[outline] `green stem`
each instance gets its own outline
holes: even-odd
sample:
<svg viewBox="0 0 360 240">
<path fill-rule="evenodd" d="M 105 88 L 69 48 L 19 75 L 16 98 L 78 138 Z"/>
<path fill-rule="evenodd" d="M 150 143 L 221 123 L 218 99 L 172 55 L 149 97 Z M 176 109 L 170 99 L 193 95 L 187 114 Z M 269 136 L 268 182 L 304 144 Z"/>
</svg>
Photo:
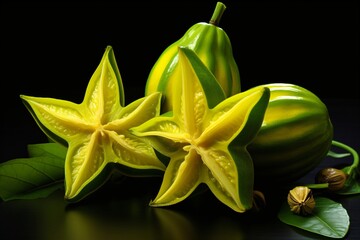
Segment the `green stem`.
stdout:
<svg viewBox="0 0 360 240">
<path fill-rule="evenodd" d="M 330 183 L 320 183 L 318 184 L 310 184 L 306 185 L 308 188 L 313 189 L 324 189 L 328 188 L 329 184 Z"/>
<path fill-rule="evenodd" d="M 333 140 L 332 143 L 332 145 L 343 149 L 347 151 L 352 154 L 353 158 L 353 163 L 348 169 L 346 173 L 346 174 L 351 175 L 355 168 L 356 169 L 357 169 L 359 165 L 359 156 L 358 154 L 354 149 L 347 145 L 343 143 Z"/>
<path fill-rule="evenodd" d="M 221 18 L 226 8 L 226 6 L 221 2 L 217 2 L 215 9 L 211 18 L 209 22 L 209 23 L 213 25 L 218 26 Z"/>
</svg>

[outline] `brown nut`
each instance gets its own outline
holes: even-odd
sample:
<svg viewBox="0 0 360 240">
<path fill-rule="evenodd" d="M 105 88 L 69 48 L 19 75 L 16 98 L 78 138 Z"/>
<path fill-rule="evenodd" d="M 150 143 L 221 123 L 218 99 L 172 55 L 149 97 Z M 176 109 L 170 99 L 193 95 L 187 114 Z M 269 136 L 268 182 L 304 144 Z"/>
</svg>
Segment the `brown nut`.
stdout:
<svg viewBox="0 0 360 240">
<path fill-rule="evenodd" d="M 298 186 L 289 191 L 287 198 L 288 203 L 291 211 L 297 214 L 306 216 L 307 215 L 311 214 L 315 206 L 315 200 L 313 196 L 312 191 L 311 189 L 305 186 Z"/>
<path fill-rule="evenodd" d="M 347 175 L 341 170 L 334 168 L 325 168 L 323 169 L 317 173 L 316 178 L 316 182 L 319 183 L 328 183 L 328 189 L 330 189 L 332 191 L 336 191 L 342 189 L 346 181 L 347 177 Z"/>
</svg>

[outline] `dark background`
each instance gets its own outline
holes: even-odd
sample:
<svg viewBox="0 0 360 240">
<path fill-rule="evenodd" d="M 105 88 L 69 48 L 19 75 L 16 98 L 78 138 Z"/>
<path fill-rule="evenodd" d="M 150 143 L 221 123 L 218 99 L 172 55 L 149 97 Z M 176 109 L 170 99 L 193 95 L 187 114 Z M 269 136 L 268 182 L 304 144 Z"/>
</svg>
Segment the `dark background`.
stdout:
<svg viewBox="0 0 360 240">
<path fill-rule="evenodd" d="M 1 1 L 1 90 L 1 131 L 2 135 L 1 154 L 1 161 L 26 156 L 26 145 L 30 143 L 45 142 L 45 138 L 20 100 L 19 94 L 59 98 L 81 103 L 88 82 L 100 61 L 107 45 L 113 46 L 119 69 L 123 79 L 127 104 L 143 95 L 146 80 L 151 68 L 164 49 L 183 35 L 187 29 L 197 22 L 206 22 L 210 19 L 217 1 L 178 1 L 169 3 L 129 1 L 92 3 L 68 2 L 31 2 Z M 359 39 L 358 6 L 356 1 L 223 1 L 227 7 L 221 20 L 220 25 L 227 33 L 232 43 L 234 55 L 239 67 L 243 91 L 261 83 L 280 82 L 287 82 L 300 85 L 312 91 L 327 103 L 327 99 L 350 99 L 357 104 L 359 103 L 359 77 L 358 73 L 359 59 L 358 43 Z"/>
<path fill-rule="evenodd" d="M 166 47 L 181 37 L 195 23 L 209 21 L 217 1 L 193 1 L 149 2 L 129 1 L 90 3 L 58 2 L 31 2 L 1 1 L 1 30 L 1 154 L 0 163 L 15 158 L 27 156 L 26 149 L 27 144 L 47 142 L 47 140 L 19 98 L 20 94 L 42 97 L 52 97 L 81 103 L 87 84 L 100 61 L 107 45 L 112 45 L 124 85 L 126 104 L 143 96 L 146 79 L 152 66 Z M 359 57 L 358 44 L 359 40 L 358 1 L 223 1 L 227 7 L 220 23 L 231 39 L 235 59 L 239 67 L 243 90 L 263 83 L 280 82 L 294 83 L 309 89 L 321 98 L 328 107 L 334 127 L 334 138 L 351 146 L 359 152 Z M 277 194 L 278 185 L 265 190 L 273 204 L 262 215 L 236 214 L 220 203 L 209 193 L 190 199 L 170 208 L 150 208 L 146 205 L 154 196 L 161 179 L 127 179 L 120 184 L 106 186 L 77 206 L 70 206 L 65 203 L 62 190 L 47 198 L 29 201 L 22 200 L 0 203 L 0 233 L 2 238 L 15 239 L 157 239 L 262 239 L 323 239 L 322 237 L 292 228 L 278 221 L 276 217 L 277 207 L 285 199 Z M 332 198 L 341 203 L 350 215 L 350 229 L 346 239 L 355 239 L 360 236 L 359 195 L 342 198 Z M 336 161 L 327 160 L 303 179 L 307 183 L 312 183 L 314 173 L 323 167 L 332 166 Z"/>
</svg>

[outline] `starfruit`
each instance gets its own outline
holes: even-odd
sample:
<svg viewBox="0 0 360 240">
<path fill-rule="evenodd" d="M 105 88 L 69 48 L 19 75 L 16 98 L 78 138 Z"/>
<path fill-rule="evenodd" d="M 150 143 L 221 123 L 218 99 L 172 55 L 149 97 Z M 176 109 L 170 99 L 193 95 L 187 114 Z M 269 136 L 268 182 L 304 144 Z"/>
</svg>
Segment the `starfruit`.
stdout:
<svg viewBox="0 0 360 240">
<path fill-rule="evenodd" d="M 252 159 L 246 148 L 256 135 L 260 128 L 269 98 L 269 89 L 265 87 L 251 93 L 245 92 L 236 94 L 226 99 L 221 87 L 212 74 L 193 50 L 183 47 L 178 47 L 179 67 L 179 77 L 175 79 L 173 83 L 177 90 L 171 95 L 173 103 L 173 110 L 151 119 L 137 127 L 130 129 L 134 134 L 148 139 L 152 146 L 170 159 L 169 163 L 166 169 L 160 189 L 157 195 L 150 205 L 155 207 L 173 205 L 184 200 L 202 183 L 206 184 L 215 196 L 223 203 L 238 213 L 252 208 L 253 200 L 253 186 L 254 180 Z"/>
<path fill-rule="evenodd" d="M 227 34 L 219 25 L 220 20 L 226 7 L 222 2 L 217 2 L 214 12 L 209 22 L 199 22 L 190 27 L 180 39 L 173 43 L 164 50 L 153 66 L 148 77 L 145 88 L 145 95 L 158 91 L 163 93 L 164 98 L 161 111 L 165 112 L 172 109 L 173 94 L 178 90 L 173 88 L 178 78 L 181 78 L 181 70 L 179 65 L 178 46 L 186 47 L 194 51 L 211 72 L 215 75 L 216 80 L 219 82 L 225 93 L 226 98 L 240 92 L 240 76 L 238 67 L 234 59 L 231 42 Z"/>
<path fill-rule="evenodd" d="M 68 147 L 65 163 L 65 198 L 72 202 L 78 201 L 98 189 L 111 175 L 114 170 L 118 169 L 124 174 L 133 176 L 138 175 L 145 176 L 158 173 L 162 175 L 166 166 L 159 160 L 153 148 L 144 140 L 130 133 L 129 129 L 159 115 L 161 93 L 156 92 L 124 106 L 124 92 L 121 77 L 116 62 L 112 47 L 108 46 L 99 64 L 89 82 L 83 102 L 79 104 L 64 100 L 41 97 L 36 97 L 21 95 L 22 100 L 40 127 L 49 138 Z"/>
</svg>

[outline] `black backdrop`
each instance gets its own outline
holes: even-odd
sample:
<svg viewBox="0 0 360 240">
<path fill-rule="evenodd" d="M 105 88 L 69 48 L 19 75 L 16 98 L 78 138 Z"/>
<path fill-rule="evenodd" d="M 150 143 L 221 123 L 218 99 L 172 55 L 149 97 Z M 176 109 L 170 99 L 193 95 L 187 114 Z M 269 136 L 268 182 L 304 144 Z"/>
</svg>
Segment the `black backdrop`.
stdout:
<svg viewBox="0 0 360 240">
<path fill-rule="evenodd" d="M 165 48 L 178 39 L 195 23 L 209 21 L 217 1 L 197 2 L 175 1 L 168 3 L 129 1 L 92 3 L 42 2 L 2 2 L 1 7 L 1 140 L 1 162 L 18 157 L 26 157 L 26 144 L 43 142 L 47 140 L 19 99 L 19 94 L 59 98 L 77 102 L 82 100 L 88 81 L 98 64 L 107 45 L 113 46 L 125 89 L 126 104 L 143 96 L 145 83 L 151 67 Z M 350 99 L 357 104 L 359 103 L 359 78 L 358 71 L 359 61 L 358 43 L 359 39 L 358 4 L 354 1 L 223 1 L 227 7 L 219 25 L 228 33 L 232 43 L 234 55 L 239 66 L 243 90 L 262 83 L 279 82 L 288 82 L 300 85 L 312 91 L 325 101 L 341 99 Z"/>
</svg>

